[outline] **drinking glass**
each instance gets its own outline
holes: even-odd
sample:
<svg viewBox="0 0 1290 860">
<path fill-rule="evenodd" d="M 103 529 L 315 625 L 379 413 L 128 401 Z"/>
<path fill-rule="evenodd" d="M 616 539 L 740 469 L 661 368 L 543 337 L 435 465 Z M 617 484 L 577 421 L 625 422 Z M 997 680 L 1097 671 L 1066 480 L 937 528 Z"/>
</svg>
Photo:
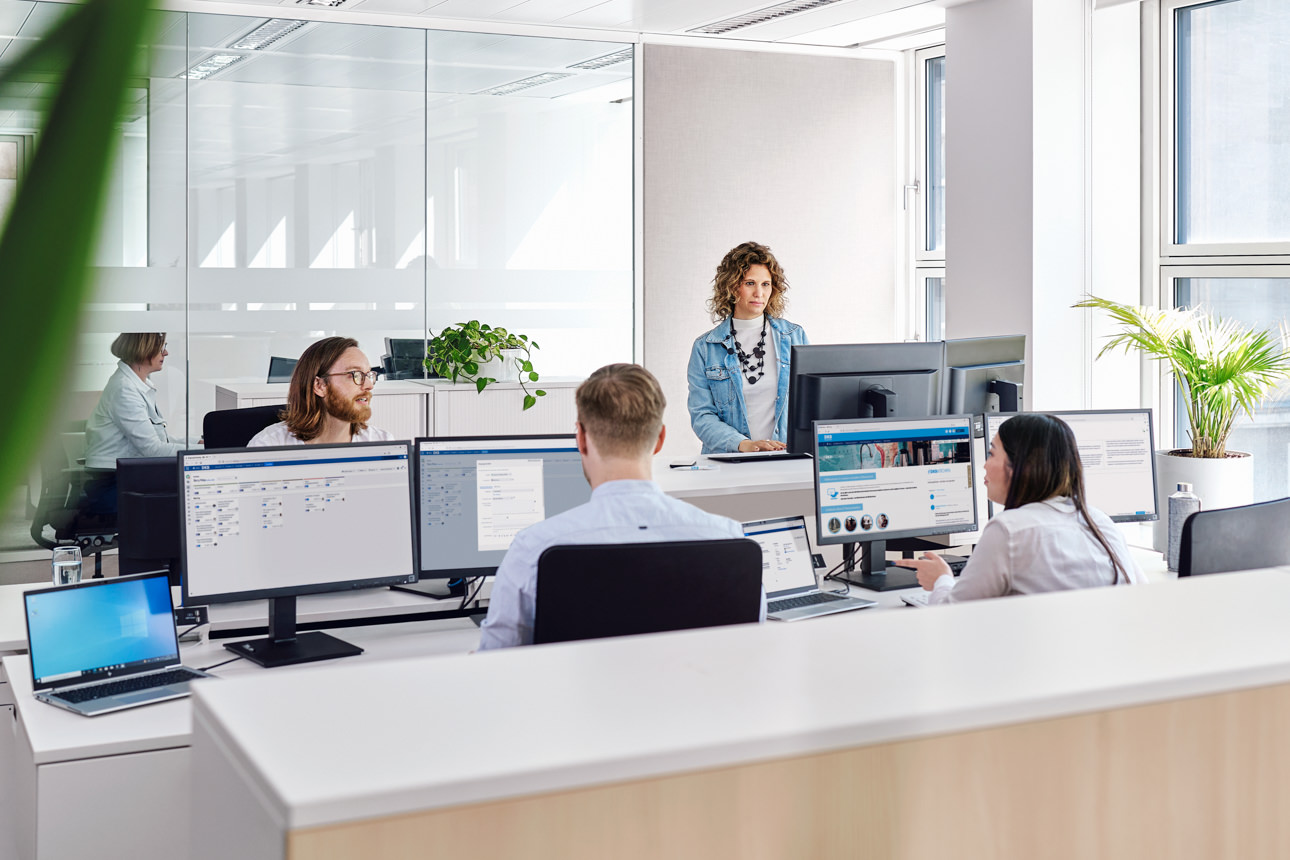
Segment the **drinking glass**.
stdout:
<svg viewBox="0 0 1290 860">
<path fill-rule="evenodd" d="M 82 556 L 79 546 L 60 546 L 53 549 L 52 564 L 52 579 L 54 585 L 66 585 L 81 582 Z"/>
</svg>

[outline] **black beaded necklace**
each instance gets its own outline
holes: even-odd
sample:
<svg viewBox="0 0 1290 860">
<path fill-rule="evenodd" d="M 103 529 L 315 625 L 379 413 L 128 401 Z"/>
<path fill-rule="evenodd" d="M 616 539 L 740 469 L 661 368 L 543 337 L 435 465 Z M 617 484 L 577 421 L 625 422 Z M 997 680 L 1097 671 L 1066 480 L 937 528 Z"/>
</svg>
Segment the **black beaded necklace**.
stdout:
<svg viewBox="0 0 1290 860">
<path fill-rule="evenodd" d="M 764 375 L 765 353 L 765 346 L 767 334 L 767 318 L 763 313 L 763 324 L 759 341 L 749 354 L 744 352 L 734 328 L 734 316 L 731 317 L 731 334 L 734 339 L 736 350 L 741 366 L 743 374 L 750 385 L 756 384 Z"/>
</svg>

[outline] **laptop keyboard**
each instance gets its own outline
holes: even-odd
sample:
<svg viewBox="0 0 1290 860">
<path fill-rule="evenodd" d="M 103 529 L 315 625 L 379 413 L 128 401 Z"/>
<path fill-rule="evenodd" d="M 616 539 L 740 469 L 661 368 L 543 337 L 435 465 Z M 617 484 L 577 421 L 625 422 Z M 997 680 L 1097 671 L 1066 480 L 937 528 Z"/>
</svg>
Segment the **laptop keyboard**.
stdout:
<svg viewBox="0 0 1290 860">
<path fill-rule="evenodd" d="M 768 612 L 776 612 L 834 602 L 848 600 L 849 596 L 831 594 L 823 592 L 816 592 L 810 594 L 776 600 L 768 602 L 767 607 Z"/>
<path fill-rule="evenodd" d="M 59 697 L 69 702 L 78 703 L 198 679 L 204 676 L 183 668 L 166 671 L 162 673 L 129 677 L 114 682 L 101 684 L 58 692 Z"/>
</svg>

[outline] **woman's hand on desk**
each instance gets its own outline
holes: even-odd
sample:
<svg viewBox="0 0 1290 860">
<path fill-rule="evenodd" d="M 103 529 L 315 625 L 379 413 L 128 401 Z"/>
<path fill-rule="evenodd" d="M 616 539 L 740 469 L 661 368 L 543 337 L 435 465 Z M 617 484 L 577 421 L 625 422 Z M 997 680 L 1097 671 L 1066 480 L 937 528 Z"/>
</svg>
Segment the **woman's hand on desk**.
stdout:
<svg viewBox="0 0 1290 860">
<path fill-rule="evenodd" d="M 786 443 L 775 440 L 744 440 L 739 443 L 738 450 L 741 453 L 782 450 L 786 448 Z"/>
<path fill-rule="evenodd" d="M 952 576 L 952 572 L 947 562 L 937 554 L 926 551 L 920 559 L 900 559 L 892 561 L 892 564 L 916 570 L 919 583 L 925 590 L 931 591 L 939 577 L 947 575 Z"/>
</svg>

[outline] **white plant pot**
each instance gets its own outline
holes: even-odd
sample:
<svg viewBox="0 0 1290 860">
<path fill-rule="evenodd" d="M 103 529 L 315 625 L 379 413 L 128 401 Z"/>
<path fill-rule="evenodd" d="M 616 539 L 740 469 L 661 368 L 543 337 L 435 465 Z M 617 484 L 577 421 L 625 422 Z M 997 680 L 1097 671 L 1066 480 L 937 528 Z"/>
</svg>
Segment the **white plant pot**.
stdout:
<svg viewBox="0 0 1290 860">
<path fill-rule="evenodd" d="M 1238 452 L 1228 452 L 1237 456 L 1220 459 L 1204 459 L 1172 455 L 1169 451 L 1161 450 L 1155 453 L 1157 480 L 1157 498 L 1159 517 L 1153 527 L 1153 547 L 1164 553 L 1168 542 L 1168 497 L 1176 491 L 1178 482 L 1192 483 L 1192 492 L 1199 497 L 1204 510 L 1245 505 L 1253 502 L 1254 466 L 1252 455 Z"/>
<path fill-rule="evenodd" d="M 523 355 L 522 350 L 503 350 L 500 358 L 493 359 L 480 365 L 477 376 L 493 378 L 500 382 L 513 382 L 519 380 L 519 370 L 514 359 Z"/>
</svg>

